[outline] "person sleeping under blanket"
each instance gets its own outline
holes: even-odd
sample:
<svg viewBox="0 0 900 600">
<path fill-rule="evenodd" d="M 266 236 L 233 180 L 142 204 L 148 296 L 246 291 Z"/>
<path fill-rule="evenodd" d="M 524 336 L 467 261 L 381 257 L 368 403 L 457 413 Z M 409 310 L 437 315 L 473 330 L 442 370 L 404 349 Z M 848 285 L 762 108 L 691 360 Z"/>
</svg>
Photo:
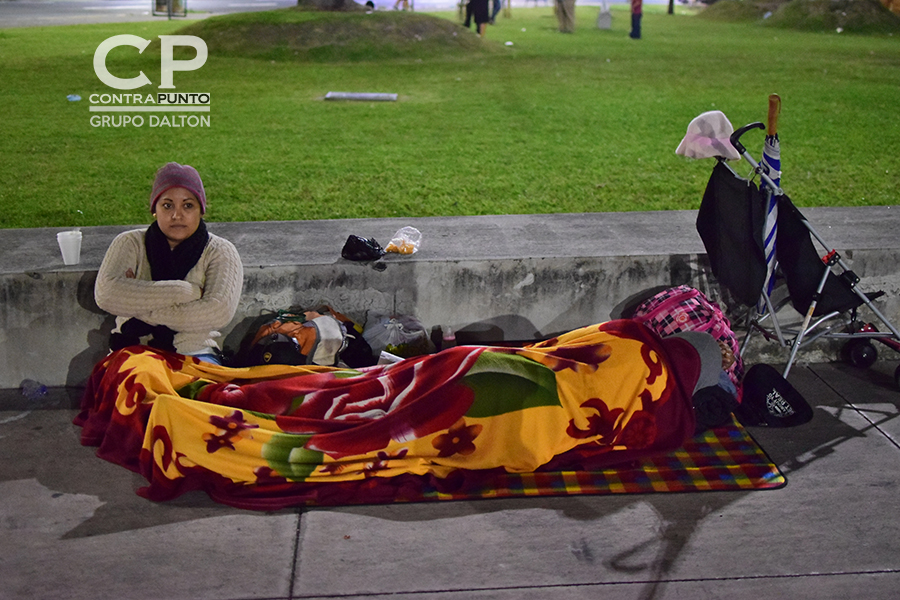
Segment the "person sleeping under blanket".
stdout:
<svg viewBox="0 0 900 600">
<path fill-rule="evenodd" d="M 663 338 L 637 321 L 623 319 L 585 327 L 524 348 L 462 346 L 388 365 L 359 368 L 271 365 L 233 369 L 174 353 L 136 345 L 113 352 L 96 366 L 86 386 L 76 424 L 82 427 L 82 444 L 98 446 L 98 456 L 143 475 L 149 483 L 137 493 L 153 500 L 168 500 L 190 490 L 205 490 L 214 500 L 243 508 L 269 510 L 297 505 L 401 501 L 427 486 L 451 491 L 486 484 L 492 473 L 595 470 L 677 449 L 700 428 L 713 425 L 728 414 L 710 407 L 725 396 L 718 391 L 721 375 L 721 355 L 712 336 L 696 333 Z M 695 411 L 695 403 L 704 396 L 712 398 Z"/>
</svg>

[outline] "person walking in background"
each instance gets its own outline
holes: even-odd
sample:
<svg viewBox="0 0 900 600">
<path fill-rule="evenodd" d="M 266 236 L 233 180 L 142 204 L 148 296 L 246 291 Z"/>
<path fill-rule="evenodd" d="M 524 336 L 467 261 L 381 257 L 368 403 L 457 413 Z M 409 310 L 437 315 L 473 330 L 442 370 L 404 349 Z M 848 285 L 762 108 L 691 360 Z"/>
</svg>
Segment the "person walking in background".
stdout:
<svg viewBox="0 0 900 600">
<path fill-rule="evenodd" d="M 490 18 L 490 24 L 495 24 L 496 16 L 500 13 L 502 6 L 502 0 L 493 0 L 493 7 L 492 12 Z"/>
<path fill-rule="evenodd" d="M 556 12 L 559 24 L 559 31 L 563 33 L 573 33 L 575 28 L 575 4 L 576 0 L 557 0 L 556 5 Z"/>
<path fill-rule="evenodd" d="M 641 37 L 642 0 L 631 0 L 632 22 L 632 28 L 629 36 L 633 39 L 640 39 Z"/>
<path fill-rule="evenodd" d="M 489 0 L 469 0 L 466 6 L 466 17 L 463 25 L 468 29 L 473 18 L 474 19 L 479 36 L 484 37 L 486 26 L 491 20 L 489 5 L 488 4 Z"/>
</svg>

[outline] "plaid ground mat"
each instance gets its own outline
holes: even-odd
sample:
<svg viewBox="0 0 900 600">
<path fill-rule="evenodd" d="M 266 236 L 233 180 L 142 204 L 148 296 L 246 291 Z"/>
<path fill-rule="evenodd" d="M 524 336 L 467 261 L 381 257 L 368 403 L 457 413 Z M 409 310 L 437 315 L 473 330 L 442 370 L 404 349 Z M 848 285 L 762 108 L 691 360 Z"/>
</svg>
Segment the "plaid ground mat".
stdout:
<svg viewBox="0 0 900 600">
<path fill-rule="evenodd" d="M 433 489 L 424 490 L 419 501 L 578 495 L 594 495 L 666 492 L 726 491 L 773 489 L 786 485 L 786 479 L 763 450 L 737 421 L 730 425 L 705 432 L 690 440 L 680 449 L 666 455 L 640 461 L 631 466 L 587 472 L 547 472 L 498 475 L 487 485 L 478 489 L 469 489 L 464 493 L 443 493 Z"/>
</svg>

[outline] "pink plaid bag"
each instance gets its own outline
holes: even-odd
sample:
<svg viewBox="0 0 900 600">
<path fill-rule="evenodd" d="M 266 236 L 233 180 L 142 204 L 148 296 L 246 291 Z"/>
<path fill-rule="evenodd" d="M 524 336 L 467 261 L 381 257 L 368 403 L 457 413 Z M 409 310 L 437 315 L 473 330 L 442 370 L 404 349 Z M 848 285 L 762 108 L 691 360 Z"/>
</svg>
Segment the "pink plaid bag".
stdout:
<svg viewBox="0 0 900 600">
<path fill-rule="evenodd" d="M 728 320 L 718 305 L 710 300 L 700 291 L 684 285 L 666 289 L 641 303 L 635 310 L 632 318 L 643 323 L 663 337 L 686 331 L 699 331 L 711 334 L 715 339 L 728 345 L 734 354 L 735 361 L 726 371 L 730 379 L 739 390 L 744 373 L 744 368 L 737 339 Z"/>
</svg>

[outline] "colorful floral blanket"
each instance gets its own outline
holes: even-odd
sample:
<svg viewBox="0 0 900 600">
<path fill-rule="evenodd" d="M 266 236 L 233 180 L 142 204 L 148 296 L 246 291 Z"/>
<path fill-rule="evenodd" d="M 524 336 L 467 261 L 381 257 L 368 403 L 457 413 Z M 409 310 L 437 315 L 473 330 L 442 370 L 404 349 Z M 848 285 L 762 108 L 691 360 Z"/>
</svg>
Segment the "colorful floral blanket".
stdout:
<svg viewBox="0 0 900 600">
<path fill-rule="evenodd" d="M 663 339 L 635 321 L 621 320 L 584 328 L 526 348 L 463 346 L 393 364 L 359 369 L 270 365 L 235 369 L 145 347 L 131 347 L 112 353 L 93 369 L 75 422 L 82 427 L 82 444 L 99 446 L 98 456 L 142 474 L 149 483 L 137 493 L 154 500 L 168 500 L 190 490 L 204 490 L 218 501 L 246 508 L 268 510 L 295 505 L 401 501 L 412 499 L 425 487 L 453 492 L 484 483 L 491 474 L 596 469 L 677 449 L 695 432 L 691 395 L 700 368 L 696 352 L 682 339 Z"/>
</svg>

